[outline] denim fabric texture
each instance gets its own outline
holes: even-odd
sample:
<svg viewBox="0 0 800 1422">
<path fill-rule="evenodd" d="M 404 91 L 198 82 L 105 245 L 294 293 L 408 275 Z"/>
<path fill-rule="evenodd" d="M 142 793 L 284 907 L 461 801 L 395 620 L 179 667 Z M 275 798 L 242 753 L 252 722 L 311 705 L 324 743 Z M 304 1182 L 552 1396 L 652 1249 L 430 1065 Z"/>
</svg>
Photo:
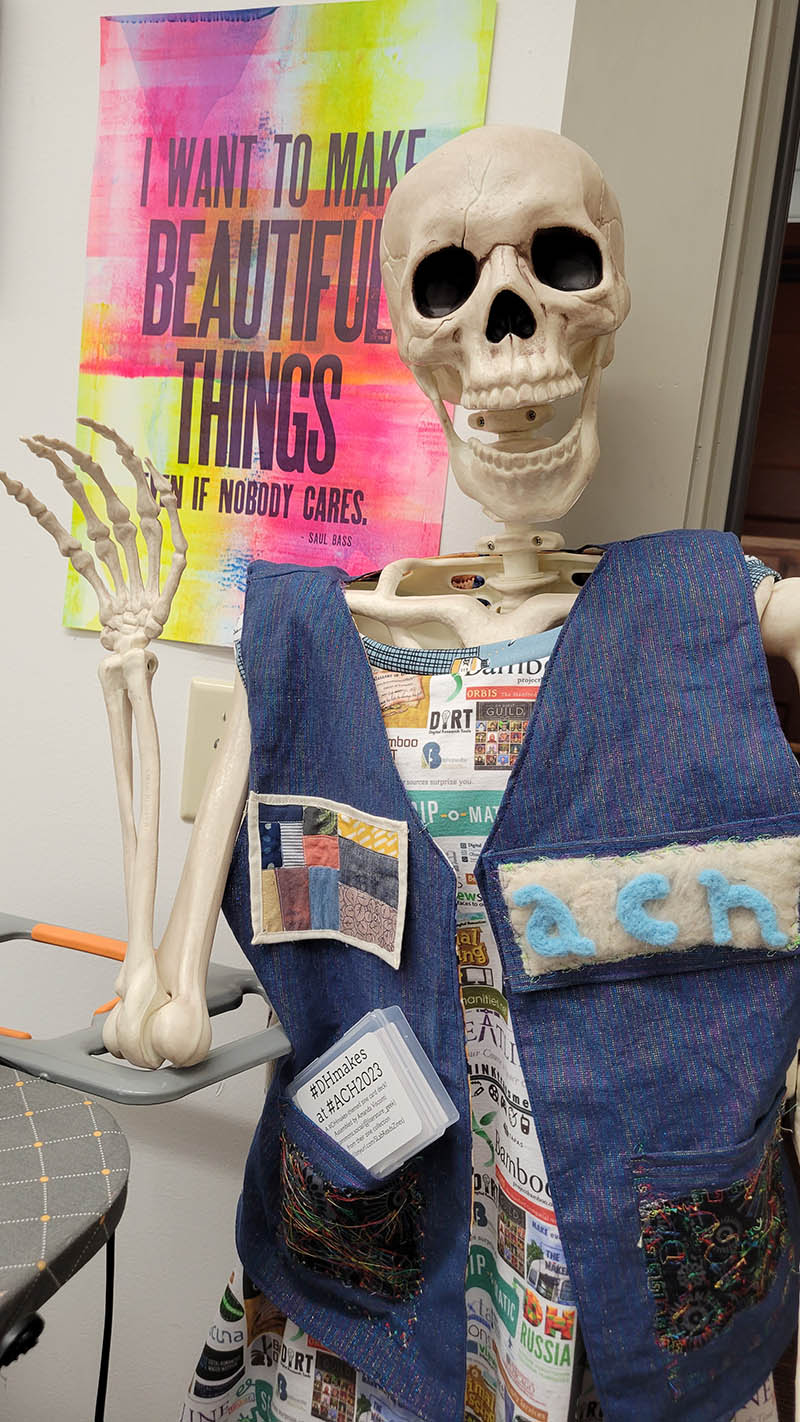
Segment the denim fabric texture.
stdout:
<svg viewBox="0 0 800 1422">
<path fill-rule="evenodd" d="M 723 534 L 676 532 L 611 546 L 584 587 L 560 637 L 477 874 L 503 960 L 516 1035 L 596 1384 L 609 1422 L 726 1422 L 764 1380 L 791 1334 L 797 1302 L 798 1203 L 774 1133 L 782 1085 L 800 1028 L 800 960 L 795 949 L 774 952 L 710 947 L 528 978 L 499 887 L 498 865 L 528 854 L 622 853 L 647 846 L 800 833 L 800 775 L 778 725 L 767 676 L 747 569 L 735 538 Z M 343 573 L 259 564 L 250 568 L 241 647 L 252 729 L 251 790 L 261 794 L 316 795 L 409 824 L 409 891 L 400 969 L 343 942 L 319 938 L 253 946 L 247 823 L 238 836 L 223 908 L 294 1045 L 272 1084 L 249 1156 L 238 1216 L 238 1248 L 249 1275 L 286 1314 L 427 1422 L 457 1422 L 463 1415 L 466 1365 L 464 1288 L 471 1202 L 471 1151 L 466 1063 L 455 950 L 455 876 L 414 812 L 394 767 L 371 674 L 341 589 Z M 280 1161 L 287 1146 L 327 1187 L 368 1192 L 384 1186 L 284 1098 L 287 1083 L 370 1009 L 399 1004 L 461 1114 L 459 1122 L 414 1161 L 423 1255 L 421 1288 L 412 1299 L 387 1298 L 307 1267 L 287 1249 L 281 1226 Z M 753 1254 L 747 1268 L 757 1287 L 736 1289 L 719 1253 L 734 1249 L 736 1219 Z M 712 1279 L 686 1282 L 707 1247 L 710 1228 L 718 1268 Z M 659 1269 L 661 1239 L 681 1239 L 688 1263 Z M 710 1197 L 732 1206 L 722 1234 L 699 1210 Z M 760 1241 L 756 1195 L 781 1217 Z M 722 1306 L 703 1309 L 710 1286 L 726 1279 Z"/>
<path fill-rule="evenodd" d="M 786 1161 L 779 1157 L 771 1220 L 752 1260 L 742 1253 L 742 1270 L 755 1269 L 759 1282 L 713 1310 L 736 1278 L 716 1290 L 713 1252 L 724 1236 L 704 1237 L 703 1199 L 716 1199 L 726 1216 L 726 1243 L 750 1243 L 734 1217 L 743 1197 L 757 1188 L 774 1145 L 776 1114 L 800 1029 L 800 962 L 796 950 L 743 952 L 712 946 L 554 973 L 534 981 L 524 971 L 499 888 L 498 865 L 530 854 L 626 853 L 655 845 L 799 833 L 800 774 L 776 719 L 746 565 L 732 535 L 678 531 L 611 546 L 582 592 L 551 657 L 524 748 L 483 854 L 478 876 L 501 949 L 519 1046 L 592 1370 L 606 1415 L 615 1422 L 726 1422 L 765 1379 L 789 1339 L 796 1320 L 798 1209 Z M 679 1216 L 684 1230 L 680 1269 L 671 1269 L 669 1233 Z"/>
<path fill-rule="evenodd" d="M 242 644 L 252 737 L 251 790 L 263 793 L 304 795 L 344 802 L 367 814 L 409 823 L 409 880 L 415 887 L 406 909 L 401 967 L 397 970 L 371 953 L 333 939 L 317 938 L 253 946 L 246 823 L 238 836 L 223 909 L 292 1040 L 293 1052 L 279 1064 L 248 1159 L 238 1217 L 237 1244 L 248 1273 L 271 1300 L 334 1353 L 363 1370 L 416 1415 L 435 1422 L 462 1417 L 466 1367 L 465 1281 L 471 1201 L 471 1143 L 466 1061 L 455 948 L 455 875 L 416 816 L 393 764 L 371 672 L 342 593 L 344 575 L 333 569 L 296 569 L 260 563 L 249 569 Z M 415 1161 L 422 1260 L 422 1287 L 412 1298 L 394 1299 L 359 1288 L 305 1266 L 288 1250 L 281 1226 L 280 1141 L 300 1152 L 321 1180 L 344 1191 L 387 1189 L 283 1096 L 287 1084 L 370 1010 L 399 1004 L 460 1113 L 460 1121 Z"/>
</svg>

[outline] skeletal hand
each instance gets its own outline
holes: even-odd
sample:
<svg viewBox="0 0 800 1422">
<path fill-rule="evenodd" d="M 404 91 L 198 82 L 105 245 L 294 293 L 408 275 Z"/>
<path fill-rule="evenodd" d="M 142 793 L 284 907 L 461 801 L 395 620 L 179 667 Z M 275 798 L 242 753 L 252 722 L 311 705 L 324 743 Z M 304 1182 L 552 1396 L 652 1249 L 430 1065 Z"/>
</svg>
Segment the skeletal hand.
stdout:
<svg viewBox="0 0 800 1422">
<path fill-rule="evenodd" d="M 111 443 L 134 480 L 137 492 L 136 513 L 147 552 L 147 575 L 144 583 L 137 545 L 137 529 L 126 508 L 109 481 L 102 467 L 92 458 L 64 440 L 42 436 L 22 440 L 37 457 L 50 461 L 59 479 L 85 518 L 87 535 L 95 550 L 94 556 L 79 543 L 29 490 L 0 471 L 0 478 L 9 493 L 49 532 L 77 572 L 91 585 L 97 597 L 102 645 L 112 652 L 122 653 L 133 647 L 143 648 L 161 634 L 186 563 L 186 545 L 177 510 L 177 499 L 171 482 L 160 473 L 148 458 L 143 462 L 116 431 L 91 419 L 82 418 L 77 421 Z M 163 533 L 159 509 L 166 509 L 175 550 L 164 586 L 160 588 L 160 567 Z M 109 523 L 104 522 L 96 513 L 75 470 L 60 457 L 64 453 L 96 486 L 104 499 Z M 120 559 L 121 549 L 127 568 L 127 582 Z M 150 480 L 158 493 L 158 504 L 152 494 Z M 106 566 L 109 577 L 104 576 L 98 564 Z"/>
<path fill-rule="evenodd" d="M 29 490 L 0 471 L 0 483 L 54 539 L 61 553 L 90 585 L 97 596 L 101 644 L 110 652 L 98 669 L 108 716 L 121 823 L 128 918 L 128 950 L 116 984 L 121 1000 L 106 1020 L 103 1039 L 108 1050 L 142 1067 L 157 1067 L 168 1054 L 170 1031 L 158 1031 L 160 1051 L 152 1041 L 152 1017 L 171 1000 L 159 977 L 153 941 L 153 921 L 157 866 L 160 795 L 160 760 L 157 730 L 152 701 L 152 679 L 159 662 L 148 644 L 162 632 L 186 563 L 186 541 L 181 528 L 173 486 L 148 460 L 142 461 L 119 433 L 87 417 L 78 421 L 112 444 L 136 486 L 136 515 L 146 550 L 146 573 L 143 577 L 137 544 L 137 528 L 99 463 L 64 440 L 40 436 L 23 441 L 35 456 L 47 460 L 85 518 L 86 532 L 95 552 L 89 552 Z M 162 509 L 166 511 L 174 550 L 166 577 L 161 587 Z M 96 513 L 75 469 L 82 471 L 103 496 L 108 523 Z M 135 726 L 140 780 L 140 805 L 138 823 L 134 811 L 133 730 Z"/>
</svg>

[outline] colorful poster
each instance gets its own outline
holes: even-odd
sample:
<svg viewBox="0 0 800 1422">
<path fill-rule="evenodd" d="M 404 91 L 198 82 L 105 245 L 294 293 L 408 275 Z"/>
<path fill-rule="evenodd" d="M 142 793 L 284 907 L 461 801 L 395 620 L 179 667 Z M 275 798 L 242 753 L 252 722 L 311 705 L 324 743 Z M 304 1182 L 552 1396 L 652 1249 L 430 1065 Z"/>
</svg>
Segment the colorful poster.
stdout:
<svg viewBox="0 0 800 1422">
<path fill-rule="evenodd" d="M 382 214 L 389 194 L 403 173 L 442 142 L 483 121 L 495 0 L 356 0 L 340 3 L 103 19 L 99 127 L 91 206 L 78 413 L 113 427 L 174 482 L 189 548 L 189 563 L 166 630 L 172 639 L 227 644 L 240 609 L 246 566 L 253 559 L 336 564 L 356 575 L 403 556 L 428 556 L 438 551 L 447 460 L 444 439 L 432 410 L 397 356 L 380 281 L 379 251 Z M 79 445 L 106 468 L 132 510 L 136 489 L 105 441 L 80 427 Z M 71 570 L 65 604 L 66 625 L 96 628 L 94 597 Z M 172 548 L 166 538 L 161 563 L 166 570 Z M 74 533 L 84 535 L 83 517 L 76 511 Z"/>
</svg>

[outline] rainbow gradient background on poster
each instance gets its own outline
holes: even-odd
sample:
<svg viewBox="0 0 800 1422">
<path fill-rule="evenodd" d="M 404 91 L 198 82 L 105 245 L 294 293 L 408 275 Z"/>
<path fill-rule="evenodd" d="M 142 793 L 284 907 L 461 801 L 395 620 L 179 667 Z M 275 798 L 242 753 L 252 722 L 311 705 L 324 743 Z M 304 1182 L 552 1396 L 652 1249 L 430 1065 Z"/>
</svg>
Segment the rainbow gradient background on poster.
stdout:
<svg viewBox="0 0 800 1422">
<path fill-rule="evenodd" d="M 174 481 L 190 559 L 165 632 L 174 640 L 226 644 L 240 612 L 246 567 L 252 559 L 339 566 L 356 575 L 398 558 L 438 552 L 447 463 L 446 445 L 432 409 L 399 359 L 379 279 L 379 221 L 396 176 L 454 135 L 483 121 L 494 21 L 494 0 L 348 0 L 344 3 L 104 19 L 101 23 L 101 73 L 98 133 L 90 214 L 78 412 L 112 427 Z M 103 465 L 131 510 L 136 489 L 107 443 L 80 427 L 77 443 Z M 70 569 L 63 621 L 72 627 L 97 627 L 95 596 Z M 85 541 L 85 521 L 76 509 L 72 530 Z M 164 571 L 172 552 L 168 534 L 161 554 Z"/>
</svg>

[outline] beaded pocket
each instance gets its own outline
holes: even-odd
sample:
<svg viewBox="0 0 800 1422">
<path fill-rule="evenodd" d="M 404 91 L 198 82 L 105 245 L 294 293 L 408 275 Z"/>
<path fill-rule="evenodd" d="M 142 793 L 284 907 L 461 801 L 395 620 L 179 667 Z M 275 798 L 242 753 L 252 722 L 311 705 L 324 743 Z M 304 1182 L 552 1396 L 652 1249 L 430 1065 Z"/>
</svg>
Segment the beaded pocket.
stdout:
<svg viewBox="0 0 800 1422">
<path fill-rule="evenodd" d="M 370 1190 L 354 1189 L 336 1185 L 319 1172 L 299 1147 L 290 1141 L 284 1131 L 281 1138 L 281 1224 L 284 1243 L 294 1260 L 315 1272 L 373 1295 L 395 1300 L 410 1300 L 422 1287 L 421 1196 L 413 1168 L 408 1166 Z"/>
<path fill-rule="evenodd" d="M 779 1126 L 770 1112 L 766 1145 L 762 1134 L 753 1166 L 732 1180 L 721 1159 L 717 1159 L 717 1179 L 727 1181 L 718 1188 L 693 1188 L 679 1194 L 663 1193 L 676 1179 L 676 1166 L 685 1175 L 691 1156 L 636 1157 L 633 1170 L 641 1177 L 638 1185 L 641 1242 L 647 1266 L 648 1287 L 656 1305 L 655 1329 L 658 1345 L 671 1353 L 683 1355 L 706 1344 L 724 1331 L 736 1314 L 762 1301 L 770 1290 L 789 1240 L 783 1182 Z M 694 1158 L 706 1180 L 713 1173 L 712 1156 Z M 732 1154 L 740 1170 L 743 1147 Z"/>
</svg>

